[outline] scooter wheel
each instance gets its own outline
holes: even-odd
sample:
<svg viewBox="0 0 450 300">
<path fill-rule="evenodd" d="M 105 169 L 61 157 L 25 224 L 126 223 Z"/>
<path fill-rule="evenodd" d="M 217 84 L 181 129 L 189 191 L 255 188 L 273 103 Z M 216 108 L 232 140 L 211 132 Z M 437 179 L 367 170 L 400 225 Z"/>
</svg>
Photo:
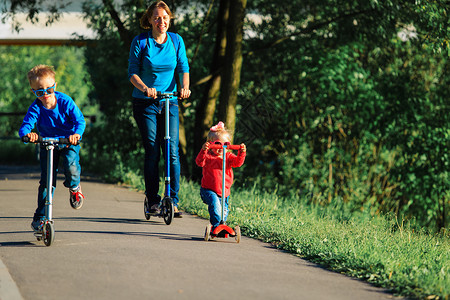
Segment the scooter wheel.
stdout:
<svg viewBox="0 0 450 300">
<path fill-rule="evenodd" d="M 211 230 L 211 226 L 212 225 L 208 224 L 205 229 L 204 239 L 205 241 L 209 241 Z"/>
<path fill-rule="evenodd" d="M 150 207 L 147 197 L 145 197 L 144 204 L 144 213 L 146 220 L 149 220 L 151 216 L 150 211 Z"/>
<path fill-rule="evenodd" d="M 169 225 L 170 225 L 174 216 L 174 207 L 172 199 L 169 197 L 165 197 L 162 202 L 161 209 L 161 213 L 163 217 L 166 224 Z"/>
<path fill-rule="evenodd" d="M 53 242 L 54 240 L 54 236 L 55 232 L 54 231 L 54 227 L 52 223 L 51 222 L 47 222 L 44 226 L 43 231 L 43 235 L 42 235 L 44 243 L 46 246 L 50 246 Z"/>
<path fill-rule="evenodd" d="M 241 239 L 241 233 L 239 225 L 238 227 L 237 225 L 234 229 L 234 230 L 236 234 L 235 239 L 237 243 L 239 243 Z"/>
</svg>

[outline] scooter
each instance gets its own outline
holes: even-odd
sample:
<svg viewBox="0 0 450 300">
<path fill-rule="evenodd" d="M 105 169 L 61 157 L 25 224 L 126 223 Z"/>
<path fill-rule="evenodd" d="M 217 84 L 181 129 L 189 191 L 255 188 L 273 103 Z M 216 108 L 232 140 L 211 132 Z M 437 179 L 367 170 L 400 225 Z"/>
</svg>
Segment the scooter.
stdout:
<svg viewBox="0 0 450 300">
<path fill-rule="evenodd" d="M 46 147 L 47 153 L 47 196 L 45 202 L 45 215 L 43 220 L 41 220 L 40 229 L 34 232 L 35 237 L 39 241 L 43 240 L 44 243 L 47 247 L 53 244 L 55 232 L 54 227 L 54 222 L 52 218 L 53 190 L 52 184 L 53 180 L 53 151 L 56 146 L 60 144 L 70 145 L 69 138 L 47 138 L 39 136 L 37 141 L 33 143 L 37 143 L 41 144 Z M 22 137 L 22 141 L 26 143 L 31 142 L 27 136 Z"/>
<path fill-rule="evenodd" d="M 225 181 L 226 159 L 226 152 L 227 148 L 231 150 L 240 150 L 240 145 L 230 145 L 225 143 L 222 145 L 211 144 L 209 147 L 211 149 L 223 149 L 222 180 L 222 186 L 221 209 L 221 218 L 220 225 L 216 227 L 212 232 L 211 229 L 212 227 L 210 223 L 206 227 L 204 236 L 204 240 L 208 241 L 215 238 L 225 238 L 234 237 L 237 243 L 239 243 L 241 239 L 241 233 L 240 228 L 238 225 L 233 229 L 224 223 L 224 216 L 225 194 Z"/>
<path fill-rule="evenodd" d="M 169 101 L 172 96 L 178 96 L 180 92 L 167 93 L 157 92 L 157 96 L 162 98 L 165 103 L 165 134 L 164 138 L 165 142 L 165 189 L 164 196 L 160 203 L 160 214 L 156 215 L 159 217 L 163 217 L 164 221 L 168 225 L 170 225 L 174 217 L 174 206 L 172 198 L 170 196 L 170 145 L 169 122 Z M 146 219 L 149 220 L 152 215 L 150 212 L 150 205 L 147 198 L 145 198 L 144 205 L 144 214 Z"/>
</svg>

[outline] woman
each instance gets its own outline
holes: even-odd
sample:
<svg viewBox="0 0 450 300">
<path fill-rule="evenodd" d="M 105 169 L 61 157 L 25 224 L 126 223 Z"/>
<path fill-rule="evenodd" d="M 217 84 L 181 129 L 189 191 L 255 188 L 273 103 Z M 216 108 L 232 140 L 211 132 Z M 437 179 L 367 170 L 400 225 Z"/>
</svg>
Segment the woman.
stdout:
<svg viewBox="0 0 450 300">
<path fill-rule="evenodd" d="M 130 48 L 128 72 L 128 77 L 134 88 L 132 95 L 133 99 L 133 115 L 140 131 L 145 151 L 144 171 L 146 195 L 150 208 L 149 214 L 159 214 L 160 197 L 158 193 L 159 189 L 159 171 L 158 166 L 160 158 L 160 147 L 164 152 L 164 102 L 158 101 L 157 92 L 173 92 L 178 90 L 180 93 L 179 98 L 186 98 L 190 97 L 189 83 L 189 68 L 183 39 L 177 34 L 167 32 L 173 16 L 167 4 L 162 1 L 157 1 L 150 5 L 140 20 L 141 27 L 150 30 L 135 37 Z M 178 198 L 180 171 L 180 163 L 178 150 L 179 134 L 178 102 L 175 96 L 170 101 L 169 133 L 170 137 L 170 195 L 174 204 L 174 217 L 181 217 L 178 208 Z M 180 75 L 180 87 L 176 84 L 175 72 Z"/>
</svg>

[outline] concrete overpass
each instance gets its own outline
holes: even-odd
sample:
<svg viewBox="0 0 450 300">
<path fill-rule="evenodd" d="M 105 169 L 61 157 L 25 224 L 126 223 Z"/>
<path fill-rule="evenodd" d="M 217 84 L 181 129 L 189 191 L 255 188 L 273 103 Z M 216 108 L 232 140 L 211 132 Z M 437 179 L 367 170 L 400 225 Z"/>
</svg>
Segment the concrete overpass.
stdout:
<svg viewBox="0 0 450 300">
<path fill-rule="evenodd" d="M 75 8 L 62 13 L 60 19 L 48 26 L 45 24 L 47 19 L 48 13 L 39 13 L 39 22 L 33 23 L 27 20 L 27 14 L 23 13 L 16 14 L 15 19 L 21 23 L 22 28 L 19 32 L 15 31 L 11 20 L 6 20 L 7 23 L 0 23 L 0 45 L 47 45 L 51 46 L 72 45 L 84 45 L 86 40 L 90 40 L 94 38 L 94 32 L 88 28 L 86 23 L 83 19 L 83 15 L 80 9 Z M 76 40 L 77 37 L 83 37 L 83 39 Z"/>
</svg>

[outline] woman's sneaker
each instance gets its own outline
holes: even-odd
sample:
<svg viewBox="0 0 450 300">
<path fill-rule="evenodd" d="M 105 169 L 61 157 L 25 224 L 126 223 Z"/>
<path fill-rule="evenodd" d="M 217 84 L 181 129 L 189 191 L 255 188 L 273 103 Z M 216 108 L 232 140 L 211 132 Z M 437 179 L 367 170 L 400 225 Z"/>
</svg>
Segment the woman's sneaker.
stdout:
<svg viewBox="0 0 450 300">
<path fill-rule="evenodd" d="M 82 193 L 81 188 L 80 186 L 73 190 L 69 189 L 70 197 L 69 199 L 71 207 L 74 209 L 80 209 L 82 206 L 85 198 L 83 194 Z"/>
<path fill-rule="evenodd" d="M 36 232 L 41 232 L 43 227 L 43 221 L 40 219 L 34 219 L 31 224 L 31 228 Z"/>
<path fill-rule="evenodd" d="M 152 215 L 156 216 L 160 214 L 161 213 L 160 210 L 160 205 L 158 204 L 153 204 L 150 208 L 149 213 Z"/>
</svg>

